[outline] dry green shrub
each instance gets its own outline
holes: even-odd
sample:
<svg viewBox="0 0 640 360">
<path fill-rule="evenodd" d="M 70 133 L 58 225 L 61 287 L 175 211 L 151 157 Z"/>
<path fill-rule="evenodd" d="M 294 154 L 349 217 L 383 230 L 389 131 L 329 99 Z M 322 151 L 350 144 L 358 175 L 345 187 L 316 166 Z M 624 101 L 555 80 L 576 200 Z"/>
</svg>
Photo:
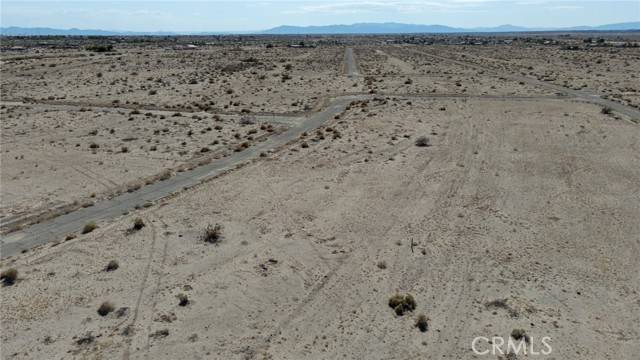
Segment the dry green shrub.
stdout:
<svg viewBox="0 0 640 360">
<path fill-rule="evenodd" d="M 201 237 L 201 240 L 208 243 L 213 244 L 218 244 L 222 239 L 222 226 L 218 224 L 214 224 L 216 225 L 209 225 L 205 228 L 204 232 Z"/>
<path fill-rule="evenodd" d="M 415 300 L 412 295 L 408 294 L 404 295 L 396 294 L 389 299 L 388 304 L 391 308 L 393 308 L 397 315 L 401 317 L 406 312 L 414 311 L 417 305 Z"/>
<path fill-rule="evenodd" d="M 5 270 L 1 273 L 0 274 L 0 280 L 2 280 L 4 286 L 9 286 L 14 285 L 16 281 L 18 276 L 18 271 L 14 268 L 10 268 L 6 270 Z"/>
<path fill-rule="evenodd" d="M 91 232 L 95 230 L 98 227 L 94 221 L 90 221 L 89 223 L 85 224 L 85 225 L 82 231 L 82 234 L 86 234 Z"/>
<path fill-rule="evenodd" d="M 426 332 L 428 329 L 428 321 L 427 317 L 423 314 L 419 314 L 417 317 L 415 325 L 421 332 Z"/>
<path fill-rule="evenodd" d="M 105 316 L 114 311 L 115 308 L 113 304 L 109 302 L 103 302 L 97 311 L 100 316 Z"/>
</svg>

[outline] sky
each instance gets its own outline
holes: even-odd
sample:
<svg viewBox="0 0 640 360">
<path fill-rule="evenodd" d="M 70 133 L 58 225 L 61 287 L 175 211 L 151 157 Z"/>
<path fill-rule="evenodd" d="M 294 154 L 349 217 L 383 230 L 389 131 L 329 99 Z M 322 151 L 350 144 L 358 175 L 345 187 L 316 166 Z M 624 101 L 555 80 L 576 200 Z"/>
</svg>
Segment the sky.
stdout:
<svg viewBox="0 0 640 360">
<path fill-rule="evenodd" d="M 212 0 L 190 1 L 163 1 L 141 0 L 134 1 L 88 0 L 62 1 L 0 0 L 0 25 L 4 27 L 12 26 L 142 31 L 196 32 L 203 31 L 253 31 L 266 29 L 281 25 L 315 25 L 348 24 L 360 22 L 397 22 L 417 24 L 437 24 L 458 27 L 486 27 L 508 24 L 531 27 L 565 27 L 583 25 L 598 25 L 621 22 L 640 21 L 640 0 L 624 1 L 613 0 L 605 1 L 585 0 L 581 1 L 547 0 L 342 0 L 327 1 L 273 0 L 222 1 Z"/>
</svg>

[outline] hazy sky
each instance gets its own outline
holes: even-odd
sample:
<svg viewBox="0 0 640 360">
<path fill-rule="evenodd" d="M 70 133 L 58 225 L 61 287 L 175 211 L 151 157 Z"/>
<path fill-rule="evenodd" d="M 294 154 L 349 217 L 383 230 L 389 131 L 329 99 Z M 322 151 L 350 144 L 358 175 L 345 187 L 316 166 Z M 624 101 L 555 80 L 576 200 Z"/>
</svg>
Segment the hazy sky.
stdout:
<svg viewBox="0 0 640 360">
<path fill-rule="evenodd" d="M 640 21 L 640 0 L 618 1 L 505 0 L 501 1 L 477 0 L 362 0 L 308 1 L 272 0 L 268 1 L 220 1 L 212 0 L 190 1 L 154 1 L 148 0 L 126 1 L 101 0 L 77 1 L 60 1 L 0 0 L 0 18 L 2 26 L 45 27 L 145 31 L 242 31 L 261 30 L 280 25 L 311 25 L 348 24 L 356 22 L 398 22 L 422 24 L 438 24 L 461 27 L 493 26 L 507 24 L 535 27 L 559 27 L 581 25 L 596 25 L 621 22 Z"/>
</svg>

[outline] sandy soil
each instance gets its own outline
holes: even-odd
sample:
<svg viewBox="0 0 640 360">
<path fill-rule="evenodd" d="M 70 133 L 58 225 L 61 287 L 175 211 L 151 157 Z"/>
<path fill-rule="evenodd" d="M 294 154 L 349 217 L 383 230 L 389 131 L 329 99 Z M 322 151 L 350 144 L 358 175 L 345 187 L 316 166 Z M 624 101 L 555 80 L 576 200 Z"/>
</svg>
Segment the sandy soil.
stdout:
<svg viewBox="0 0 640 360">
<path fill-rule="evenodd" d="M 17 282 L 1 289 L 2 359 L 307 359 L 497 359 L 500 355 L 475 355 L 470 345 L 476 336 L 507 338 L 520 328 L 537 351 L 544 336 L 553 350 L 549 356 L 520 355 L 516 358 L 571 359 L 632 359 L 640 351 L 638 327 L 640 320 L 640 266 L 638 262 L 640 222 L 640 134 L 637 123 L 622 115 L 602 113 L 602 107 L 568 99 L 545 99 L 552 92 L 464 66 L 439 62 L 402 47 L 368 45 L 353 47 L 362 77 L 344 77 L 344 47 L 297 49 L 300 62 L 313 67 L 311 58 L 321 57 L 317 76 L 335 64 L 326 83 L 303 89 L 294 99 L 312 95 L 321 107 L 322 93 L 375 93 L 375 100 L 355 101 L 344 114 L 277 151 L 219 177 L 103 224 L 91 232 L 2 260 L 0 267 L 18 269 Z M 218 122 L 209 111 L 203 118 L 135 115 L 121 109 L 96 110 L 95 99 L 77 97 L 90 111 L 72 108 L 44 112 L 47 104 L 3 107 L 2 196 L 13 207 L 72 199 L 70 192 L 100 192 L 100 182 L 124 183 L 201 156 L 200 147 L 220 139 L 211 152 L 227 151 L 252 129 L 267 136 L 259 124 L 240 126 L 239 114 L 222 115 Z M 412 294 L 417 308 L 400 316 L 387 304 L 394 294 Z M 479 95 L 494 95 L 501 98 L 427 98 L 384 95 L 393 93 Z M 220 238 L 215 244 L 202 241 L 207 226 L 221 225 Z M 289 112 L 299 110 L 264 97 L 265 109 Z M 201 62 L 216 53 L 245 58 L 227 49 L 212 48 L 202 54 Z M 447 47 L 447 51 L 468 51 L 470 56 L 490 56 L 478 48 Z M 427 316 L 427 332 L 414 327 L 419 314 Z M 114 309 L 103 317 L 97 310 L 108 301 Z M 264 56 L 283 57 L 286 50 L 278 47 Z M 415 146 L 420 136 L 427 136 L 429 146 Z M 206 129 L 209 123 L 224 125 L 220 131 Z M 631 54 L 625 60 L 638 67 L 638 60 Z M 3 80 L 2 89 L 19 85 Z M 133 230 L 137 217 L 146 225 Z M 100 142 L 94 153 L 87 144 Z M 118 268 L 105 270 L 112 259 Z M 59 71 L 77 71 L 75 64 Z M 24 86 L 24 95 L 37 90 Z"/>
<path fill-rule="evenodd" d="M 91 105 L 131 104 L 150 105 L 173 109 L 210 109 L 261 112 L 303 111 L 313 105 L 318 96 L 318 85 L 322 86 L 322 90 L 346 88 L 349 83 L 336 69 L 342 66 L 344 47 L 305 49 L 250 47 L 223 47 L 209 46 L 197 50 L 151 49 L 121 49 L 116 55 L 102 54 L 73 58 L 59 58 L 7 60 L 2 68 L 2 94 L 5 99 L 31 99 Z"/>
<path fill-rule="evenodd" d="M 77 239 L 15 259 L 11 265 L 21 269 L 20 282 L 3 290 L 4 355 L 8 358 L 76 357 L 105 358 L 394 358 L 474 358 L 469 345 L 475 336 L 509 335 L 514 328 L 522 328 L 534 339 L 551 336 L 554 359 L 629 358 L 638 350 L 636 322 L 640 321 L 637 251 L 638 216 L 639 170 L 637 127 L 630 122 L 612 121 L 596 107 L 557 101 L 416 101 L 392 100 L 369 103 L 365 114 L 357 105 L 330 129 L 340 131 L 343 138 L 309 141 L 309 149 L 294 145 L 289 150 L 192 189 L 155 207 L 125 217 Z M 423 334 L 413 327 L 415 313 L 397 317 L 386 301 L 397 292 L 413 294 L 417 302 L 416 312 L 428 315 L 430 330 Z M 219 245 L 204 244 L 199 238 L 206 224 L 222 224 L 223 238 Z M 103 301 L 111 301 L 120 312 L 101 317 L 95 311 Z M 415 137 L 426 134 L 434 146 L 423 148 L 414 146 Z M 134 216 L 148 224 L 141 231 L 129 233 Z M 111 259 L 121 265 L 113 273 L 102 270 Z M 95 341 L 79 346 L 78 340 L 91 332 Z M 177 294 L 187 294 L 190 304 L 180 307 Z M 494 308 L 487 303 L 506 298 L 504 306 Z"/>
<path fill-rule="evenodd" d="M 188 165 L 192 166 L 228 155 L 244 143 L 250 143 L 280 131 L 287 125 L 250 116 L 213 115 L 206 113 L 188 113 L 118 109 L 97 110 L 56 108 L 33 106 L 10 106 L 0 110 L 3 119 L 2 144 L 2 204 L 0 208 L 3 218 L 8 219 L 40 213 L 72 203 L 85 203 L 153 181 L 166 172 L 178 171 Z"/>
<path fill-rule="evenodd" d="M 640 58 L 640 48 L 600 48 L 596 47 L 588 49 L 570 50 L 560 47 L 538 46 L 527 46 L 519 48 L 518 51 L 505 51 L 505 46 L 465 46 L 456 48 L 435 46 L 428 49 L 431 53 L 451 56 L 460 60 L 504 70 L 513 73 L 520 73 L 573 89 L 590 89 L 606 95 L 612 100 L 616 100 L 631 106 L 640 107 L 640 82 L 637 74 L 640 70 L 638 66 Z"/>
</svg>

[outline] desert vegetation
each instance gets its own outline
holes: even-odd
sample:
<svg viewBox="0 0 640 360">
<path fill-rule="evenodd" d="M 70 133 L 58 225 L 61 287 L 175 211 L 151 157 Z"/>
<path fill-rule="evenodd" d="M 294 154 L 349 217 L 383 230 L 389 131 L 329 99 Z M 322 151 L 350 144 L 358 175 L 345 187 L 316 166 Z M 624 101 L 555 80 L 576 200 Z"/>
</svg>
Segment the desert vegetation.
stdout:
<svg viewBox="0 0 640 360">
<path fill-rule="evenodd" d="M 469 345 L 474 337 L 498 335 L 538 347 L 541 336 L 551 336 L 556 359 L 627 358 L 634 352 L 638 305 L 629 299 L 638 291 L 628 275 L 640 271 L 634 254 L 639 214 L 632 195 L 639 193 L 638 127 L 631 116 L 638 103 L 638 48 L 609 46 L 619 38 L 637 42 L 637 34 L 611 33 L 603 43 L 583 42 L 587 34 L 567 34 L 408 36 L 226 36 L 3 39 L 0 49 L 2 223 L 2 268 L 1 347 L 6 358 L 300 359 L 309 358 L 471 358 Z M 352 49 L 354 64 L 347 63 L 347 49 Z"/>
</svg>

